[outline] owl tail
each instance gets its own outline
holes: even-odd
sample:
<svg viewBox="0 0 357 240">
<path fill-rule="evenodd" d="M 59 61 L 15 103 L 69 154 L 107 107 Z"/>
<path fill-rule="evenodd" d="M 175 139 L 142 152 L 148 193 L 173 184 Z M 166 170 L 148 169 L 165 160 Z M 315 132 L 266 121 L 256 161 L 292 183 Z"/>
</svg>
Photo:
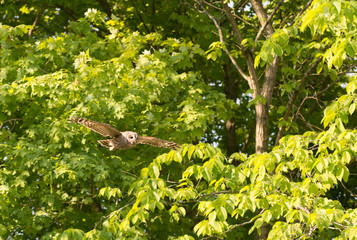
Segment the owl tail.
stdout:
<svg viewBox="0 0 357 240">
<path fill-rule="evenodd" d="M 103 146 L 107 148 L 109 148 L 110 151 L 114 151 L 115 150 L 115 146 L 112 139 L 108 139 L 106 140 L 98 140 L 99 143 Z"/>
</svg>

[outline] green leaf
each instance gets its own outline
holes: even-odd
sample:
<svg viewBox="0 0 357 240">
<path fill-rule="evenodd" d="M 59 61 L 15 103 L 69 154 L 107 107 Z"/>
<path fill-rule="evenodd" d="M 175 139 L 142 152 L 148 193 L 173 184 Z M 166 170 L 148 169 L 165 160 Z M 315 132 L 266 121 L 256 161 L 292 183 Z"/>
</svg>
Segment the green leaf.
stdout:
<svg viewBox="0 0 357 240">
<path fill-rule="evenodd" d="M 191 160 L 193 154 L 196 148 L 193 144 L 192 146 L 189 147 L 188 154 L 188 159 Z"/>
<path fill-rule="evenodd" d="M 280 58 L 283 54 L 283 50 L 282 48 L 279 44 L 275 44 L 274 42 L 273 47 L 275 54 L 277 54 Z"/>
<path fill-rule="evenodd" d="M 7 233 L 7 229 L 6 228 L 3 224 L 0 224 L 0 236 L 3 235 L 5 235 Z"/>
<path fill-rule="evenodd" d="M 262 215 L 262 219 L 264 222 L 269 223 L 273 215 L 272 214 L 269 210 L 266 210 Z"/>
<path fill-rule="evenodd" d="M 205 235 L 209 235 L 211 233 L 209 225 L 209 222 L 205 220 L 202 221 L 195 225 L 194 229 L 193 229 L 195 233 L 196 231 L 197 236 Z"/>
<path fill-rule="evenodd" d="M 336 125 L 341 132 L 344 132 L 345 130 L 345 128 L 342 122 L 341 118 L 337 118 L 339 119 L 336 119 Z"/>
<path fill-rule="evenodd" d="M 349 112 L 351 116 L 354 112 L 356 108 L 356 103 L 354 102 L 352 103 L 351 104 L 349 108 Z"/>
<path fill-rule="evenodd" d="M 351 83 L 350 81 L 346 87 L 346 90 L 348 94 L 350 94 L 354 93 L 354 92 L 356 88 L 356 83 L 355 81 L 351 81 Z"/>
<path fill-rule="evenodd" d="M 310 184 L 309 187 L 308 191 L 310 192 L 308 193 L 315 195 L 313 196 L 318 196 L 320 193 L 320 191 L 318 187 L 314 184 Z"/>
<path fill-rule="evenodd" d="M 151 173 L 153 177 L 157 179 L 157 177 L 158 179 L 160 175 L 160 171 L 158 167 L 159 166 L 157 166 L 154 164 L 153 163 L 151 170 L 152 170 Z"/>
<path fill-rule="evenodd" d="M 254 68 L 257 68 L 258 67 L 260 62 L 260 58 L 261 58 L 259 54 L 257 55 L 256 56 L 254 60 Z"/>
<path fill-rule="evenodd" d="M 217 216 L 219 220 L 223 222 L 224 221 L 227 219 L 227 213 L 226 209 L 222 206 L 217 209 L 216 210 Z"/>
<path fill-rule="evenodd" d="M 210 169 L 207 167 L 203 167 L 199 170 L 201 170 L 202 175 L 206 180 L 210 182 L 212 179 L 212 174 L 211 169 Z"/>
</svg>

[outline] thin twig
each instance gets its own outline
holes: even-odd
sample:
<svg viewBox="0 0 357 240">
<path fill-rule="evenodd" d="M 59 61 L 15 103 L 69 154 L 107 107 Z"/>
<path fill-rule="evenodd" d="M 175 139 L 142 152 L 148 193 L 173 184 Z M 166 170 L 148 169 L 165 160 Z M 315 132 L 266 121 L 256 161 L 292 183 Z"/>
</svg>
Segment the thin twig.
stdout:
<svg viewBox="0 0 357 240">
<path fill-rule="evenodd" d="M 241 191 L 235 191 L 226 190 L 222 191 L 219 191 L 211 193 L 203 194 L 198 195 L 198 198 L 201 198 L 207 196 L 216 196 L 220 194 L 236 194 L 240 192 Z"/>
<path fill-rule="evenodd" d="M 148 33 L 150 33 L 150 31 L 146 24 L 145 23 L 145 22 L 142 17 L 138 9 L 137 8 L 137 7 L 134 2 L 133 0 L 132 2 L 133 6 L 138 16 L 147 32 Z"/>
<path fill-rule="evenodd" d="M 199 5 L 201 9 L 200 11 L 204 13 L 212 20 L 216 27 L 217 28 L 220 41 L 222 44 L 226 44 L 225 43 L 223 35 L 222 30 L 219 23 L 217 19 L 216 19 L 207 11 L 199 0 L 195 0 L 198 6 Z M 231 54 L 227 47 L 224 47 L 224 50 L 230 59 L 233 64 L 236 68 L 242 77 L 248 81 L 250 80 L 250 77 L 246 75 L 242 69 L 238 64 Z M 241 42 L 240 40 L 239 43 Z"/>
<path fill-rule="evenodd" d="M 345 184 L 344 186 L 343 181 L 340 181 L 344 189 L 348 191 L 353 197 L 357 197 L 357 194 L 353 193 L 352 191 L 345 187 Z"/>
<path fill-rule="evenodd" d="M 229 233 L 228 232 L 233 230 L 234 228 L 239 227 L 246 225 L 247 225 L 253 222 L 255 220 L 249 220 L 251 221 L 240 223 L 241 224 L 236 224 L 232 226 L 232 227 L 225 231 L 225 233 Z"/>
<path fill-rule="evenodd" d="M 207 5 L 218 10 L 223 11 L 223 9 L 216 6 L 204 0 L 200 0 L 202 1 Z"/>
<path fill-rule="evenodd" d="M 295 23 L 296 19 L 302 15 L 307 9 L 311 4 L 313 0 L 310 0 L 304 7 L 297 15 L 291 24 L 292 25 Z"/>
<path fill-rule="evenodd" d="M 123 209 L 131 205 L 132 203 L 133 205 L 133 199 L 136 197 L 132 197 L 134 198 L 131 198 L 127 204 L 117 210 L 116 210 L 105 216 L 102 216 L 100 220 L 95 224 L 94 229 L 96 229 L 99 224 L 105 219 L 116 213 L 121 211 Z"/>
<path fill-rule="evenodd" d="M 237 18 L 243 22 L 257 30 L 259 29 L 251 23 L 250 23 L 243 18 L 239 16 L 236 14 L 234 13 L 245 6 L 249 0 L 247 0 L 241 4 L 238 8 L 237 11 L 235 7 L 233 7 L 234 10 L 232 14 Z"/>
<path fill-rule="evenodd" d="M 347 226 L 344 225 L 337 222 L 332 222 L 332 224 L 336 225 L 344 229 L 347 229 Z M 340 230 L 342 229 L 337 229 Z"/>
<path fill-rule="evenodd" d="M 311 131 L 315 131 L 316 129 L 321 132 L 322 130 L 323 132 L 323 129 L 317 126 L 313 125 L 307 121 L 306 120 L 302 114 L 300 112 L 298 115 L 300 118 Z"/>
<path fill-rule="evenodd" d="M 337 82 L 344 76 L 345 76 L 346 72 L 343 73 L 335 80 L 324 89 L 319 92 L 316 96 L 318 97 L 320 96 L 325 92 Z"/>
<path fill-rule="evenodd" d="M 306 100 L 311 99 L 312 99 L 316 100 L 317 104 L 319 100 L 317 97 L 313 96 L 308 96 L 306 95 L 304 99 L 301 102 L 293 118 L 294 122 L 296 122 L 297 115 L 299 115 L 302 108 L 306 101 Z M 320 107 L 322 108 L 321 104 Z"/>
<path fill-rule="evenodd" d="M 253 96 L 254 98 L 261 94 L 261 91 L 258 80 L 257 75 L 256 69 L 254 67 L 254 61 L 253 57 L 250 52 L 245 50 L 241 43 L 243 39 L 243 37 L 240 31 L 232 13 L 231 12 L 231 8 L 226 4 L 225 4 L 223 0 L 222 1 L 222 2 L 224 9 L 226 15 L 232 27 L 232 29 L 233 33 L 236 38 L 238 45 L 239 48 L 242 52 L 246 61 L 247 69 L 248 67 L 249 76 L 243 73 L 243 74 L 237 69 L 243 78 L 247 81 L 248 81 L 249 88 L 253 90 Z M 234 62 L 232 63 L 236 66 Z"/>
<path fill-rule="evenodd" d="M 318 105 L 318 103 L 320 96 L 330 88 L 344 76 L 348 71 L 347 69 L 345 72 L 341 73 L 341 75 L 337 78 L 324 89 L 320 91 L 320 92 L 316 94 L 315 92 L 314 97 L 316 100 L 316 102 L 310 109 L 308 114 L 311 115 L 315 109 L 316 105 L 317 103 Z M 321 104 L 320 107 L 321 108 L 322 108 Z"/>
<path fill-rule="evenodd" d="M 317 226 L 315 225 L 309 228 L 309 236 L 311 236 L 312 238 L 313 234 L 317 228 Z"/>
<path fill-rule="evenodd" d="M 252 24 L 247 21 L 243 18 L 234 13 L 232 13 L 234 17 L 238 18 L 240 20 L 248 25 L 252 27 L 256 30 L 258 30 L 258 28 Z"/>
<path fill-rule="evenodd" d="M 301 89 L 303 88 L 307 79 L 311 72 L 318 64 L 321 60 L 321 58 L 318 58 L 315 62 L 310 65 L 310 66 L 304 74 L 301 79 L 301 81 L 299 85 L 295 88 L 293 95 L 290 99 L 287 107 L 287 111 L 284 116 L 283 119 L 286 121 L 288 118 L 291 112 L 293 104 L 295 101 L 300 90 Z M 275 146 L 279 144 L 279 141 L 282 137 L 285 130 L 286 125 L 284 125 L 279 128 L 279 131 L 275 142 Z"/>
<path fill-rule="evenodd" d="M 0 129 L 3 127 L 4 123 L 14 121 L 20 121 L 24 119 L 21 118 L 16 118 L 12 119 L 6 120 L 0 125 Z"/>
<path fill-rule="evenodd" d="M 134 174 L 127 171 L 121 170 L 121 172 L 125 173 L 132 176 L 136 178 L 138 178 L 138 176 Z"/>
</svg>

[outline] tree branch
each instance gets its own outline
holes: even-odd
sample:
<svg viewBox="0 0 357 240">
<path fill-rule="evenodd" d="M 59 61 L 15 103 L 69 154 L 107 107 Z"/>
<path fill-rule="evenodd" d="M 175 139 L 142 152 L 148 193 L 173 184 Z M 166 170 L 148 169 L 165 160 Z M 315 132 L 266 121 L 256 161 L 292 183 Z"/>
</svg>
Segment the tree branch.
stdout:
<svg viewBox="0 0 357 240">
<path fill-rule="evenodd" d="M 347 71 L 343 73 L 335 80 L 324 89 L 319 92 L 316 96 L 318 97 L 320 96 L 325 92 L 337 82 L 349 71 Z"/>
<path fill-rule="evenodd" d="M 321 58 L 318 58 L 314 63 L 310 65 L 310 66 L 304 74 L 302 78 L 301 77 L 301 82 L 298 87 L 297 85 L 292 96 L 289 101 L 287 109 L 287 111 L 284 115 L 283 119 L 285 122 L 288 118 L 291 112 L 293 104 L 295 101 L 300 90 L 301 89 L 303 88 L 308 77 L 311 72 L 318 64 L 321 60 Z M 279 141 L 282 137 L 285 130 L 286 125 L 284 125 L 279 128 L 279 130 L 275 143 L 275 145 L 279 145 Z"/>
<path fill-rule="evenodd" d="M 267 21 L 268 17 L 262 4 L 261 0 L 250 0 L 250 2 L 255 12 L 256 13 L 261 25 L 263 26 L 266 25 L 264 28 L 264 30 L 266 33 L 268 37 L 274 33 L 274 30 L 271 24 Z"/>
<path fill-rule="evenodd" d="M 253 222 L 255 219 L 251 219 L 250 221 L 241 223 L 240 224 L 236 224 L 232 226 L 232 227 L 225 231 L 225 233 L 227 233 L 237 227 L 238 227 L 242 226 L 247 225 Z M 262 214 L 264 211 L 265 210 L 261 210 L 259 214 Z"/>
<path fill-rule="evenodd" d="M 236 224 L 232 226 L 232 227 L 225 231 L 225 233 L 227 233 L 233 230 L 234 228 L 239 227 L 246 225 L 247 225 L 253 222 L 255 220 L 249 220 L 251 221 L 240 223 L 241 224 Z"/>
<path fill-rule="evenodd" d="M 32 25 L 32 27 L 29 31 L 28 34 L 29 38 L 32 38 L 32 34 L 35 27 L 37 23 L 41 16 L 48 6 L 48 4 L 45 4 L 39 12 L 36 17 Z"/>
<path fill-rule="evenodd" d="M 216 19 L 207 11 L 199 0 L 195 0 L 198 6 L 199 5 L 201 9 L 200 11 L 207 15 L 213 22 L 215 25 L 218 31 L 219 38 L 221 43 L 225 44 L 223 35 L 222 30 L 219 23 L 217 19 Z M 226 46 L 224 49 L 224 50 L 233 64 L 236 68 L 241 76 L 246 80 L 249 81 L 250 79 L 250 77 L 246 75 L 242 69 L 238 64 L 227 48 Z M 239 43 L 240 44 L 241 40 Z"/>
<path fill-rule="evenodd" d="M 207 196 L 218 196 L 220 194 L 235 194 L 239 193 L 239 191 L 223 190 L 222 191 L 212 192 L 213 193 L 202 194 L 198 195 L 198 198 L 201 198 Z"/>
<path fill-rule="evenodd" d="M 272 18 L 275 14 L 276 12 L 284 1 L 285 0 L 280 0 L 276 6 L 275 7 L 273 11 L 269 16 L 267 20 L 262 26 L 259 31 L 256 37 L 254 42 L 256 43 L 259 39 L 266 27 L 270 22 Z"/>
<path fill-rule="evenodd" d="M 244 79 L 248 81 L 249 86 L 253 91 L 253 97 L 260 95 L 260 89 L 257 76 L 256 71 L 254 67 L 254 63 L 253 58 L 250 52 L 244 50 L 244 47 L 240 44 L 243 40 L 243 38 L 240 32 L 236 22 L 230 8 L 222 1 L 223 7 L 223 9 L 232 27 L 233 33 L 237 40 L 238 46 L 242 52 L 245 58 L 249 73 L 249 78 L 246 74 L 245 77 L 242 75 Z"/>
<path fill-rule="evenodd" d="M 145 23 L 145 22 L 142 17 L 138 9 L 137 8 L 136 4 L 135 4 L 133 0 L 132 3 L 136 12 L 139 17 L 139 18 L 143 24 L 144 28 L 146 29 L 147 33 L 150 33 L 150 31 L 146 24 Z"/>
<path fill-rule="evenodd" d="M 346 228 L 348 227 L 340 223 L 332 221 L 331 223 L 332 223 L 344 229 L 348 229 Z M 336 229 L 339 230 L 341 231 L 341 229 Z M 330 229 L 334 229 L 332 228 L 330 227 Z"/>
<path fill-rule="evenodd" d="M 105 219 L 119 212 L 125 208 L 133 204 L 134 202 L 134 198 L 136 197 L 132 197 L 128 202 L 127 204 L 117 210 L 116 210 L 105 216 L 102 216 L 100 220 L 95 224 L 94 229 L 96 229 L 99 224 Z"/>
<path fill-rule="evenodd" d="M 310 0 L 304 7 L 297 15 L 291 24 L 292 25 L 295 23 L 296 19 L 302 15 L 307 9 L 311 4 L 313 0 Z"/>
<path fill-rule="evenodd" d="M 125 173 L 135 178 L 140 178 L 138 176 L 134 174 L 127 171 L 121 170 L 121 172 Z"/>
<path fill-rule="evenodd" d="M 245 23 L 253 28 L 258 31 L 258 28 L 254 26 L 254 25 L 247 21 L 243 18 L 239 16 L 236 14 L 235 13 L 236 10 L 235 9 L 232 14 L 235 16 L 233 17 L 235 17 L 241 21 Z M 245 2 L 241 4 L 242 5 L 237 8 L 240 9 L 244 6 L 247 4 L 246 3 L 250 0 L 246 0 Z M 232 8 L 234 9 L 234 7 Z"/>
<path fill-rule="evenodd" d="M 9 122 L 14 121 L 12 122 L 16 121 L 20 121 L 24 119 L 21 118 L 16 118 L 12 119 L 6 120 L 1 124 L 0 125 L 0 130 L 6 122 Z"/>
<path fill-rule="evenodd" d="M 340 181 L 340 182 L 344 189 L 348 191 L 351 195 L 352 197 L 356 198 L 357 196 L 357 194 L 353 193 L 352 191 L 347 188 L 346 187 L 343 183 L 343 181 Z"/>
<path fill-rule="evenodd" d="M 315 94 L 312 96 L 308 96 L 306 95 L 304 99 L 301 102 L 295 114 L 294 113 L 293 121 L 296 123 L 299 115 L 300 117 L 311 130 L 315 130 L 313 128 L 320 130 L 318 131 L 323 131 L 322 129 L 307 122 L 301 113 L 301 110 L 307 99 L 315 99 L 315 103 L 310 109 L 308 113 L 308 115 L 311 115 L 314 111 L 320 100 L 319 99 L 324 92 L 325 92 L 343 77 L 348 71 L 349 70 L 346 71 L 341 73 L 339 77 L 331 83 L 325 88 L 318 93 L 316 95 L 316 91 Z M 329 77 L 325 79 L 330 79 Z M 321 104 L 320 107 L 321 108 L 322 108 Z M 327 80 L 323 81 L 326 82 L 326 81 Z"/>
</svg>

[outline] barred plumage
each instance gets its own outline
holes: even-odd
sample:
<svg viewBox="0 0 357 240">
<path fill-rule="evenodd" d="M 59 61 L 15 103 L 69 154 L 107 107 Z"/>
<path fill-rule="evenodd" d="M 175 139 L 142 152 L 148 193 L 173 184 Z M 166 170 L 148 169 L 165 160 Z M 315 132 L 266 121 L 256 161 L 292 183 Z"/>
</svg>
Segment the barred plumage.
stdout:
<svg viewBox="0 0 357 240">
<path fill-rule="evenodd" d="M 146 144 L 154 146 L 167 148 L 175 150 L 179 148 L 180 144 L 164 140 L 154 137 L 140 136 L 135 132 L 129 131 L 121 132 L 119 131 L 109 124 L 99 122 L 79 117 L 75 117 L 67 120 L 72 123 L 77 123 L 82 125 L 102 135 L 111 138 L 104 140 L 97 140 L 101 145 L 107 148 L 111 151 L 113 151 L 116 149 L 128 149 L 134 147 L 138 144 Z"/>
</svg>

